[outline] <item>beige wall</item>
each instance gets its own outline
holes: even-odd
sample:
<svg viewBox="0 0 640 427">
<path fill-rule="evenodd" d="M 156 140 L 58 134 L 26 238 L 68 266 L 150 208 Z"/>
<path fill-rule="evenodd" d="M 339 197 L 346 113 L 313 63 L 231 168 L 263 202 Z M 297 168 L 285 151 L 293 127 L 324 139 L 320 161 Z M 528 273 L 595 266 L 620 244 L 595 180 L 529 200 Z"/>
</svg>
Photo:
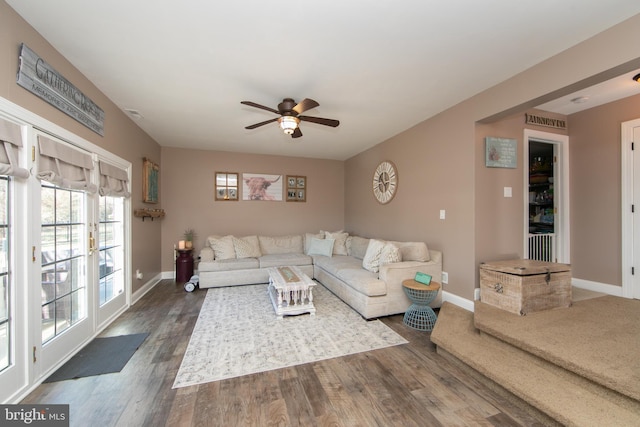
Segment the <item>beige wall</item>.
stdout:
<svg viewBox="0 0 640 427">
<path fill-rule="evenodd" d="M 142 158 L 146 156 L 160 163 L 160 146 L 142 131 L 90 82 L 3 1 L 0 1 L 0 87 L 0 96 L 131 162 L 132 166 L 132 205 L 134 209 L 142 206 Z M 21 42 L 27 45 L 104 110 L 105 114 L 105 137 L 100 136 L 16 84 L 19 50 Z M 139 268 L 147 279 L 160 273 L 160 231 L 161 225 L 160 221 L 143 223 L 134 217 L 132 224 L 132 251 L 133 269 Z M 134 292 L 143 283 L 132 278 Z"/>
<path fill-rule="evenodd" d="M 181 240 L 185 229 L 193 227 L 197 236 L 194 243 L 197 252 L 201 249 L 207 236 L 214 234 L 222 235 L 229 234 L 240 236 L 255 234 L 268 235 L 282 235 L 317 231 L 321 229 L 335 231 L 344 228 L 344 163 L 340 161 L 248 154 L 214 151 L 190 150 L 166 147 L 162 149 L 161 190 L 166 216 L 162 221 L 162 267 L 164 271 L 173 271 L 173 245 Z M 216 171 L 247 173 L 283 175 L 301 175 L 307 177 L 307 202 L 245 201 L 214 201 L 214 177 Z"/>
<path fill-rule="evenodd" d="M 615 285 L 622 285 L 621 263 L 622 258 L 621 247 L 622 243 L 621 232 L 621 123 L 640 118 L 640 94 L 622 100 L 574 114 L 569 116 L 570 126 L 571 218 L 572 234 L 571 238 L 572 266 L 574 277 Z"/>
<path fill-rule="evenodd" d="M 346 197 L 345 220 L 346 228 L 364 235 L 405 238 L 412 236 L 425 241 L 429 246 L 443 250 L 444 270 L 449 273 L 449 283 L 444 290 L 472 300 L 479 263 L 495 256 L 521 255 L 522 251 L 522 191 L 520 184 L 522 171 L 489 171 L 484 166 L 483 127 L 476 128 L 476 123 L 488 123 L 520 114 L 546 101 L 640 67 L 640 49 L 636 42 L 640 37 L 640 14 L 502 83 L 473 97 L 371 149 L 346 161 Z M 398 195 L 388 206 L 377 205 L 371 195 L 371 177 L 376 164 L 385 158 L 397 163 L 400 177 Z M 515 192 L 512 201 L 502 198 L 503 186 L 511 186 Z M 437 212 L 446 208 L 447 218 L 439 221 Z M 522 134 L 518 131 L 517 139 L 522 147 Z M 572 236 L 578 231 L 572 227 Z"/>
</svg>

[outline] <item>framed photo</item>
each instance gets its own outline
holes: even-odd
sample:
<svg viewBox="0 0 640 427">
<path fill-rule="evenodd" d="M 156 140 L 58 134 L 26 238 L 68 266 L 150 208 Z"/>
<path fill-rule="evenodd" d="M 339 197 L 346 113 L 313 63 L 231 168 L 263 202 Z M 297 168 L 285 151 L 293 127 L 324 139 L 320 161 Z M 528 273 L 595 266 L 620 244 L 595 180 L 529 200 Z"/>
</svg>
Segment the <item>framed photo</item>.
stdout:
<svg viewBox="0 0 640 427">
<path fill-rule="evenodd" d="M 306 202 L 307 181 L 306 176 L 294 176 L 288 175 L 286 180 L 287 184 L 286 194 L 287 194 L 286 202 Z"/>
<path fill-rule="evenodd" d="M 486 167 L 507 168 L 517 168 L 517 140 L 515 139 L 491 137 L 485 137 L 485 163 Z"/>
<path fill-rule="evenodd" d="M 159 185 L 159 165 L 144 157 L 143 162 L 143 203 L 158 203 Z"/>
<path fill-rule="evenodd" d="M 215 201 L 239 201 L 238 188 L 238 173 L 230 172 L 216 172 L 215 185 Z"/>
<path fill-rule="evenodd" d="M 281 175 L 258 174 L 250 173 L 243 173 L 242 178 L 242 184 L 243 200 L 248 201 L 283 201 L 283 180 Z"/>
</svg>

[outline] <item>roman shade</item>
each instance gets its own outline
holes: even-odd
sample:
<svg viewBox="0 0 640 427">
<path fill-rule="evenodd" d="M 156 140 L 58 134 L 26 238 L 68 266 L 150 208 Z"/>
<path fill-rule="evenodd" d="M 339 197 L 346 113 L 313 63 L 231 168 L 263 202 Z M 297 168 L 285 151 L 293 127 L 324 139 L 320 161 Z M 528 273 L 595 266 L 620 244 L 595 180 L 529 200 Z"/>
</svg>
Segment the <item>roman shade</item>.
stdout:
<svg viewBox="0 0 640 427">
<path fill-rule="evenodd" d="M 18 166 L 18 149 L 22 147 L 22 136 L 21 127 L 17 124 L 1 119 L 0 120 L 0 140 L 1 144 L 0 153 L 0 175 L 6 175 L 26 179 L 29 175 L 29 171 Z"/>
<path fill-rule="evenodd" d="M 128 190 L 128 175 L 126 171 L 116 166 L 100 161 L 99 162 L 100 181 L 99 194 L 102 196 L 108 196 L 128 198 L 130 197 L 130 193 Z"/>
<path fill-rule="evenodd" d="M 53 140 L 44 136 L 38 135 L 39 157 L 39 161 L 37 177 L 38 179 L 47 181 L 57 185 L 62 188 L 71 189 L 83 190 L 90 193 L 96 193 L 98 189 L 96 185 L 91 183 L 90 178 L 93 167 L 93 162 L 90 155 L 68 145 Z"/>
</svg>

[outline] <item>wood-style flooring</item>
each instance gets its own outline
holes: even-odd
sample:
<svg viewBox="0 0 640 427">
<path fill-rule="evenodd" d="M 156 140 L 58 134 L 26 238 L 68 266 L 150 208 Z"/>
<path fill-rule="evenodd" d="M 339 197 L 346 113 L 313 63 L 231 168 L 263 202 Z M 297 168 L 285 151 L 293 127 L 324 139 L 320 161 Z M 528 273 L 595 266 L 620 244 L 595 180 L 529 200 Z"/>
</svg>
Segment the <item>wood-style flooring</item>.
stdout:
<svg viewBox="0 0 640 427">
<path fill-rule="evenodd" d="M 408 344 L 247 376 L 177 389 L 171 388 L 207 290 L 186 293 L 181 285 L 169 280 L 164 280 L 103 331 L 101 337 L 146 332 L 150 335 L 121 372 L 41 385 L 21 403 L 70 404 L 71 426 L 404 426 L 525 426 L 540 425 L 535 419 L 436 353 L 427 333 L 415 331 L 403 325 L 401 314 L 380 319 L 408 340 Z"/>
</svg>

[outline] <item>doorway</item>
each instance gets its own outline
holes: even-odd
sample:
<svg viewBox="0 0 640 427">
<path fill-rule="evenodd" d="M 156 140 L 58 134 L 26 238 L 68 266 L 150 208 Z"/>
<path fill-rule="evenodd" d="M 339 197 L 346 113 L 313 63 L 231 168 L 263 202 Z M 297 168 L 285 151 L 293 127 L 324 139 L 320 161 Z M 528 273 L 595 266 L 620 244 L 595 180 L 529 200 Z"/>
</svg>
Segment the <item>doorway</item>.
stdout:
<svg viewBox="0 0 640 427">
<path fill-rule="evenodd" d="M 638 207 L 636 201 L 640 199 L 640 162 L 635 145 L 640 139 L 640 119 L 629 121 L 621 124 L 621 163 L 622 227 L 622 297 L 640 299 L 640 276 L 636 269 L 640 264 L 640 219 L 637 213 Z"/>
<path fill-rule="evenodd" d="M 569 241 L 568 140 L 568 136 L 529 130 L 525 130 L 524 137 L 524 171 L 525 203 L 524 236 L 525 246 L 524 250 L 525 258 L 550 262 L 569 263 Z"/>
</svg>

